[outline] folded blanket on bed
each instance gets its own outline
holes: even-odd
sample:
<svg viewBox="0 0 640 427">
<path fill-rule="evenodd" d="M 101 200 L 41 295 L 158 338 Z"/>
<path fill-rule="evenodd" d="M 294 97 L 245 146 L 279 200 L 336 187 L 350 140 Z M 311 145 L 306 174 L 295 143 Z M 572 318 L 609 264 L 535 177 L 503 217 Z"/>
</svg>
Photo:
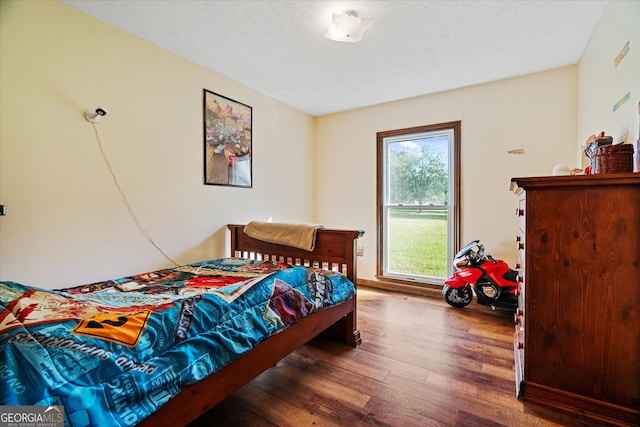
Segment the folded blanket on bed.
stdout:
<svg viewBox="0 0 640 427">
<path fill-rule="evenodd" d="M 323 226 L 312 224 L 291 224 L 250 221 L 244 228 L 244 232 L 252 238 L 276 244 L 280 244 L 310 251 L 314 250 L 317 230 Z"/>
</svg>

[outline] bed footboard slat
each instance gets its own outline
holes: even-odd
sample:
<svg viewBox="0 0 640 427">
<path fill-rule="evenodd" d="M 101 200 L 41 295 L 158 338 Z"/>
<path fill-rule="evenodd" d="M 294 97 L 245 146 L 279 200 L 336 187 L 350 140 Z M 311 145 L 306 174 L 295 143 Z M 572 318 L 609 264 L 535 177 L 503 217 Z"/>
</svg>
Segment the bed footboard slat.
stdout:
<svg viewBox="0 0 640 427">
<path fill-rule="evenodd" d="M 231 256 L 239 256 L 248 258 L 280 261 L 286 259 L 299 259 L 305 261 L 298 265 L 311 266 L 319 268 L 330 269 L 331 264 L 338 264 L 344 266 L 338 270 L 342 272 L 357 286 L 357 268 L 356 249 L 357 241 L 365 232 L 361 230 L 342 230 L 321 228 L 317 231 L 314 251 L 308 251 L 262 241 L 253 238 L 243 233 L 244 225 L 232 224 L 227 226 L 231 233 Z M 254 258 L 259 254 L 262 258 Z"/>
</svg>

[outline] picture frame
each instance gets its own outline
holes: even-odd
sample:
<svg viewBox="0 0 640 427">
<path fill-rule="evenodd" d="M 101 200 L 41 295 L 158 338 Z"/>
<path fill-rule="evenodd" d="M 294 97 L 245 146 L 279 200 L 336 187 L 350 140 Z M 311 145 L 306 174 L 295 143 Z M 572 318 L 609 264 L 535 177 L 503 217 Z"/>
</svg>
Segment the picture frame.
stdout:
<svg viewBox="0 0 640 427">
<path fill-rule="evenodd" d="M 252 107 L 208 90 L 204 88 L 203 95 L 204 162 L 204 184 L 252 188 L 253 184 L 252 175 Z"/>
</svg>

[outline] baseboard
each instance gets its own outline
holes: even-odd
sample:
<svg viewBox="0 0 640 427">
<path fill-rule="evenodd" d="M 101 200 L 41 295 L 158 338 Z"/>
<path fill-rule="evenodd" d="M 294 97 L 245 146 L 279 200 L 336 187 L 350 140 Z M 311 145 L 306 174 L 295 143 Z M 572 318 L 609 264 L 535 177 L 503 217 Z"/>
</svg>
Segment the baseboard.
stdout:
<svg viewBox="0 0 640 427">
<path fill-rule="evenodd" d="M 594 420 L 614 426 L 636 426 L 640 425 L 640 412 L 639 410 L 621 406 L 569 392 L 564 390 L 557 389 L 535 383 L 524 381 L 522 384 L 522 394 L 521 399 L 526 402 L 530 402 L 557 409 L 566 412 L 574 414 L 580 417 Z"/>
<path fill-rule="evenodd" d="M 376 280 L 358 279 L 358 286 L 360 286 L 394 292 L 398 292 L 435 298 L 442 299 L 442 292 L 440 288 L 418 286 L 400 283 L 390 282 L 384 282 Z"/>
</svg>

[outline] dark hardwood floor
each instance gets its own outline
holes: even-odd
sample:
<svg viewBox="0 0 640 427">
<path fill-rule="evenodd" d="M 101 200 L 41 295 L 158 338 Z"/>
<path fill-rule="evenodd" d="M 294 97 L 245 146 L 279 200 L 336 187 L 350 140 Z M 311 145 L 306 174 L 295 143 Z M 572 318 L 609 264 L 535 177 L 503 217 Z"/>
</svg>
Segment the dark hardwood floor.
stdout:
<svg viewBox="0 0 640 427">
<path fill-rule="evenodd" d="M 358 292 L 358 323 L 363 339 L 362 345 L 355 349 L 322 339 L 317 339 L 297 350 L 194 422 L 189 427 L 230 426 L 533 426 L 601 427 L 598 423 L 582 421 L 572 416 L 531 404 L 526 404 L 516 399 L 513 360 L 513 317 L 473 303 L 465 309 L 454 309 L 439 299 L 360 288 Z"/>
</svg>

